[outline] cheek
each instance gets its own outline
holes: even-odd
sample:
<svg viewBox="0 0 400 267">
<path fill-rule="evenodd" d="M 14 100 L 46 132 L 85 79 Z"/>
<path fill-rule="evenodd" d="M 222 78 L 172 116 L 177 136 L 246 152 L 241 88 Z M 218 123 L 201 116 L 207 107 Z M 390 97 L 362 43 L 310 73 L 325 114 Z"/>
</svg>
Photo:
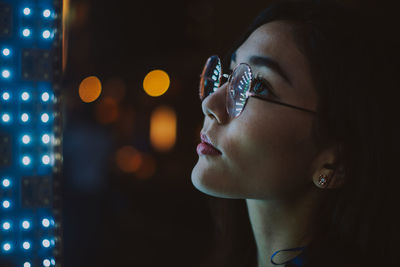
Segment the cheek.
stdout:
<svg viewBox="0 0 400 267">
<path fill-rule="evenodd" d="M 271 197 L 284 191 L 289 191 L 296 187 L 307 182 L 309 174 L 307 172 L 312 153 L 312 144 L 310 136 L 311 122 L 309 118 L 298 116 L 293 112 L 285 111 L 281 109 L 280 112 L 270 112 L 260 115 L 249 112 L 241 118 L 237 118 L 236 124 L 232 122 L 230 131 L 236 133 L 229 138 L 226 143 L 229 148 L 230 166 L 234 173 L 235 178 L 241 183 L 242 188 L 256 197 Z"/>
</svg>

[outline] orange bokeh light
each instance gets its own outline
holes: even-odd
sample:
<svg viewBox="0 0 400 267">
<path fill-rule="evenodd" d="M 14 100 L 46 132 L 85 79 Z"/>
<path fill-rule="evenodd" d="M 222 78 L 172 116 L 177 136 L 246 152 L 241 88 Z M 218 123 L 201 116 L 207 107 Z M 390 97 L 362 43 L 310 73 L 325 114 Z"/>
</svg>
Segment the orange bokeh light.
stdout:
<svg viewBox="0 0 400 267">
<path fill-rule="evenodd" d="M 124 172 L 132 173 L 135 172 L 141 167 L 142 163 L 142 157 L 141 155 L 134 147 L 130 146 L 124 146 L 117 151 L 116 156 L 116 162 L 118 167 Z"/>
<path fill-rule="evenodd" d="M 156 168 L 156 163 L 152 156 L 148 154 L 144 154 L 142 157 L 142 163 L 140 167 L 135 174 L 137 178 L 141 179 L 145 179 L 149 178 L 154 175 Z"/>
<path fill-rule="evenodd" d="M 174 110 L 170 108 L 165 106 L 161 106 L 156 109 L 151 115 L 150 128 L 150 140 L 154 148 L 162 152 L 168 151 L 174 146 L 176 139 L 176 133 L 177 123 L 176 114 Z"/>
<path fill-rule="evenodd" d="M 90 76 L 86 78 L 80 83 L 79 90 L 79 95 L 82 101 L 86 103 L 89 103 L 94 101 L 100 96 L 102 88 L 101 81 L 95 76 Z"/>
<path fill-rule="evenodd" d="M 143 83 L 143 87 L 146 93 L 151 96 L 155 97 L 163 95 L 168 89 L 170 85 L 170 80 L 169 76 L 165 71 L 161 70 L 153 70 L 148 73 L 145 77 Z"/>
</svg>

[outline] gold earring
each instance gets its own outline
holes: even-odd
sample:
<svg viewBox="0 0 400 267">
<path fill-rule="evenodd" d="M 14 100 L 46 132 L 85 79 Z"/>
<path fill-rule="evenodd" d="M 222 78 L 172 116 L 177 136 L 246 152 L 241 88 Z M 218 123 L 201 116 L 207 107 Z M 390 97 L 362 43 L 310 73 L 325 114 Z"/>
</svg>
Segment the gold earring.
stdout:
<svg viewBox="0 0 400 267">
<path fill-rule="evenodd" d="M 328 176 L 326 175 L 321 174 L 318 179 L 318 183 L 321 187 L 325 188 L 327 186 L 328 180 Z"/>
</svg>

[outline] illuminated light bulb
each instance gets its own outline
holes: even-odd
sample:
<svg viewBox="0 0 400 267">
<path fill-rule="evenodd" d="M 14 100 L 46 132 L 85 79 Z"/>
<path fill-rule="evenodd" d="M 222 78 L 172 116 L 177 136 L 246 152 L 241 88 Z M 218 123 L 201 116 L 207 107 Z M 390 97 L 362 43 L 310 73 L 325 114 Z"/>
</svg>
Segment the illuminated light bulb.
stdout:
<svg viewBox="0 0 400 267">
<path fill-rule="evenodd" d="M 143 87 L 146 93 L 151 96 L 155 97 L 163 95 L 168 89 L 170 85 L 170 80 L 169 76 L 165 71 L 161 70 L 153 70 L 148 73 L 145 77 L 143 81 Z"/>
<path fill-rule="evenodd" d="M 28 29 L 24 29 L 22 32 L 23 36 L 25 37 L 29 37 L 31 33 L 32 32 Z"/>
<path fill-rule="evenodd" d="M 31 246 L 29 242 L 25 241 L 24 243 L 23 241 L 23 248 L 26 250 L 28 250 Z"/>
<path fill-rule="evenodd" d="M 22 159 L 22 163 L 25 165 L 29 165 L 31 163 L 31 159 L 27 156 L 24 156 Z"/>
<path fill-rule="evenodd" d="M 48 227 L 50 226 L 50 222 L 49 219 L 45 218 L 42 220 L 42 223 L 43 227 L 47 228 Z"/>
<path fill-rule="evenodd" d="M 26 220 L 22 222 L 22 227 L 25 229 L 29 229 L 30 227 L 30 222 Z"/>
<path fill-rule="evenodd" d="M 2 115 L 2 118 L 3 122 L 9 122 L 10 120 L 10 115 L 6 113 Z"/>
<path fill-rule="evenodd" d="M 100 79 L 95 76 L 91 76 L 86 78 L 80 83 L 79 90 L 79 95 L 82 101 L 86 103 L 89 103 L 94 101 L 100 96 L 102 89 L 102 85 Z"/>
<path fill-rule="evenodd" d="M 11 248 L 11 244 L 9 243 L 5 243 L 3 246 L 3 250 L 5 251 L 9 251 Z"/>
<path fill-rule="evenodd" d="M 11 224 L 8 222 L 4 222 L 2 226 L 4 230 L 9 230 L 11 228 Z"/>
<path fill-rule="evenodd" d="M 52 12 L 48 9 L 47 9 L 43 11 L 43 17 L 47 18 L 50 17 L 51 13 Z"/>
<path fill-rule="evenodd" d="M 24 267 L 31 267 L 31 264 L 29 262 L 25 262 L 23 266 Z"/>
<path fill-rule="evenodd" d="M 42 36 L 44 39 L 48 39 L 50 36 L 50 31 L 49 30 L 45 30 L 44 32 L 43 30 Z"/>
<path fill-rule="evenodd" d="M 29 135 L 25 135 L 22 137 L 22 141 L 25 145 L 26 144 L 30 143 L 30 139 L 31 140 Z"/>
<path fill-rule="evenodd" d="M 5 56 L 9 56 L 10 54 L 10 49 L 6 48 L 5 47 L 2 51 L 2 54 Z"/>
<path fill-rule="evenodd" d="M 50 264 L 50 260 L 46 259 L 44 260 L 43 261 L 43 266 L 48 267 L 49 267 L 51 263 Z"/>
<path fill-rule="evenodd" d="M 2 185 L 6 188 L 10 186 L 10 180 L 6 178 L 4 180 L 3 178 Z"/>
<path fill-rule="evenodd" d="M 48 165 L 50 162 L 50 157 L 48 155 L 44 155 L 42 158 L 42 160 L 43 164 Z"/>
<path fill-rule="evenodd" d="M 48 101 L 50 97 L 49 93 L 46 92 L 42 94 L 41 98 L 43 102 L 47 102 Z"/>
<path fill-rule="evenodd" d="M 8 92 L 4 92 L 2 95 L 3 100 L 7 101 L 8 100 L 10 99 L 10 94 Z"/>
<path fill-rule="evenodd" d="M 30 15 L 31 11 L 30 8 L 27 7 L 23 9 L 23 14 L 26 15 Z"/>
<path fill-rule="evenodd" d="M 2 73 L 3 78 L 9 78 L 10 76 L 10 71 L 8 70 L 3 70 Z"/>
<path fill-rule="evenodd" d="M 44 144 L 48 144 L 50 141 L 50 136 L 48 134 L 44 134 L 42 137 L 42 141 Z"/>
<path fill-rule="evenodd" d="M 41 115 L 41 119 L 43 123 L 45 123 L 49 121 L 49 115 L 46 113 L 44 113 Z"/>
<path fill-rule="evenodd" d="M 4 200 L 6 201 L 3 201 L 2 206 L 3 204 L 3 207 L 7 209 L 8 208 L 10 207 L 10 202 L 8 200 Z"/>
<path fill-rule="evenodd" d="M 23 101 L 27 101 L 30 97 L 29 93 L 28 92 L 24 92 L 21 94 L 21 98 Z"/>
<path fill-rule="evenodd" d="M 43 247 L 44 247 L 48 248 L 50 245 L 50 241 L 48 239 L 44 239 L 42 242 Z"/>
<path fill-rule="evenodd" d="M 24 122 L 27 122 L 29 119 L 29 117 L 27 113 L 23 113 L 21 116 L 21 120 Z"/>
</svg>

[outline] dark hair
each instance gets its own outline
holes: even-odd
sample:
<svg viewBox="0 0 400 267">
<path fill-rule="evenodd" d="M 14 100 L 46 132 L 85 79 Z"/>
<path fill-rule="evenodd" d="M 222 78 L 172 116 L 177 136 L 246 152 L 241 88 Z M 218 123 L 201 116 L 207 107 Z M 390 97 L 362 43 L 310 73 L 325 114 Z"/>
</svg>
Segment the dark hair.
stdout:
<svg viewBox="0 0 400 267">
<path fill-rule="evenodd" d="M 272 21 L 285 20 L 290 22 L 294 39 L 299 48 L 309 61 L 312 75 L 318 97 L 317 115 L 313 125 L 313 131 L 317 147 L 321 150 L 332 145 L 337 146 L 338 158 L 336 167 L 342 166 L 346 183 L 343 187 L 333 190 L 326 190 L 326 198 L 320 203 L 319 214 L 316 224 L 316 236 L 312 242 L 304 251 L 305 266 L 381 266 L 394 263 L 398 246 L 397 213 L 399 201 L 396 194 L 400 178 L 394 170 L 399 158 L 394 152 L 400 151 L 395 139 L 398 133 L 394 127 L 400 122 L 395 116 L 395 91 L 397 85 L 394 80 L 399 69 L 397 63 L 399 58 L 392 54 L 400 47 L 391 33 L 390 24 L 383 14 L 366 10 L 350 8 L 330 2 L 286 1 L 273 3 L 258 16 L 243 37 L 233 48 L 232 53 L 259 26 Z M 207 266 L 256 266 L 256 248 L 244 200 L 222 199 L 209 196 L 211 210 L 215 216 L 216 234 L 214 252 Z"/>
</svg>

